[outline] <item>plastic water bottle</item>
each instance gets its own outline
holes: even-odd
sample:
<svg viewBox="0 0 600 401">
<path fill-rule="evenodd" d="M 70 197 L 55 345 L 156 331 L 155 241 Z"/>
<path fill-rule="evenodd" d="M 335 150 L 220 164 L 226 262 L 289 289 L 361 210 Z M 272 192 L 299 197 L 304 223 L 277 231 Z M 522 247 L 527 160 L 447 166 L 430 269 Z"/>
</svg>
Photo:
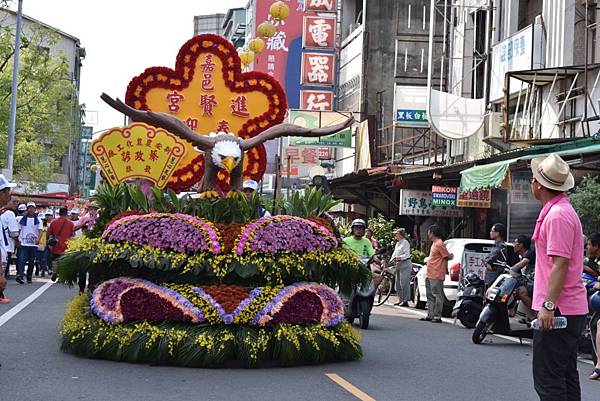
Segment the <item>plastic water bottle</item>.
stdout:
<svg viewBox="0 0 600 401">
<path fill-rule="evenodd" d="M 567 327 L 567 318 L 563 316 L 556 316 L 558 317 L 554 317 L 553 329 L 563 329 Z M 531 326 L 534 330 L 538 330 L 540 329 L 540 325 L 538 319 L 536 319 L 531 322 Z"/>
</svg>

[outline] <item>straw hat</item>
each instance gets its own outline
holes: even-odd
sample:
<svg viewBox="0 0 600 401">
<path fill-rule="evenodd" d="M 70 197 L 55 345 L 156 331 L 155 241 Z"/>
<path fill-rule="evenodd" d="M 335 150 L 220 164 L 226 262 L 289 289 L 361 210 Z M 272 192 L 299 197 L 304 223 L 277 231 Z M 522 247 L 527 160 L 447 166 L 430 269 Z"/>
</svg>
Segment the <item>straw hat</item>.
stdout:
<svg viewBox="0 0 600 401">
<path fill-rule="evenodd" d="M 539 183 L 546 188 L 558 191 L 564 192 L 574 187 L 575 182 L 573 176 L 570 172 L 570 167 L 561 157 L 556 154 L 551 154 L 546 157 L 535 158 L 531 162 L 531 166 L 533 177 Z"/>
</svg>

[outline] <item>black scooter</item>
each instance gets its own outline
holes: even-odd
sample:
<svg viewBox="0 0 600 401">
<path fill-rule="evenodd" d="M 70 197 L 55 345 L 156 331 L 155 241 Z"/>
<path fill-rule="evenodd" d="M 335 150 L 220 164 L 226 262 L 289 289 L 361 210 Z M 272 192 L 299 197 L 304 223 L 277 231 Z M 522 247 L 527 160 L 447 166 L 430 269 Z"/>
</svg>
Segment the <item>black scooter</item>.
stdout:
<svg viewBox="0 0 600 401">
<path fill-rule="evenodd" d="M 533 334 L 533 330 L 530 325 L 531 321 L 535 319 L 535 315 L 533 311 L 517 298 L 516 291 L 518 287 L 526 284 L 528 279 L 524 275 L 505 274 L 500 275 L 495 281 L 489 289 L 486 296 L 487 302 L 480 315 L 472 336 L 472 341 L 477 344 L 481 343 L 487 334 L 501 334 L 524 338 L 522 337 L 531 338 Z M 509 270 L 505 265 L 505 271 Z"/>
<path fill-rule="evenodd" d="M 366 287 L 362 287 L 353 293 L 349 299 L 345 299 L 342 297 L 345 307 L 345 317 L 348 322 L 352 324 L 356 318 L 359 318 L 360 329 L 367 329 L 369 325 L 370 316 L 373 306 L 376 289 L 372 279 Z M 362 257 L 360 260 L 368 266 L 372 263 L 372 258 Z"/>
<path fill-rule="evenodd" d="M 483 308 L 484 287 L 485 287 L 484 281 L 480 278 L 475 273 L 471 272 L 466 275 L 461 281 L 459 285 L 459 290 L 457 293 L 457 300 L 454 306 L 452 316 L 460 321 L 466 328 L 475 328 Z"/>
</svg>

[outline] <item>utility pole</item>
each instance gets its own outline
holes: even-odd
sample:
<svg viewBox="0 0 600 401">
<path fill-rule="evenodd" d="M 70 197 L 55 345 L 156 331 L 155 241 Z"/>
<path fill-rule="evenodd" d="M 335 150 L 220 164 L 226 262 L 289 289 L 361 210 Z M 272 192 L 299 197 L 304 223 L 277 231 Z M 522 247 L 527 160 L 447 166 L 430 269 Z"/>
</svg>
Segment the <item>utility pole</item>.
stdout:
<svg viewBox="0 0 600 401">
<path fill-rule="evenodd" d="M 13 163 L 15 138 L 17 99 L 17 92 L 19 68 L 21 33 L 22 9 L 23 0 L 18 0 L 18 8 L 15 35 L 15 44 L 12 79 L 11 92 L 10 114 L 9 119 L 8 139 L 7 156 L 7 170 L 8 180 L 12 179 L 13 173 Z"/>
</svg>

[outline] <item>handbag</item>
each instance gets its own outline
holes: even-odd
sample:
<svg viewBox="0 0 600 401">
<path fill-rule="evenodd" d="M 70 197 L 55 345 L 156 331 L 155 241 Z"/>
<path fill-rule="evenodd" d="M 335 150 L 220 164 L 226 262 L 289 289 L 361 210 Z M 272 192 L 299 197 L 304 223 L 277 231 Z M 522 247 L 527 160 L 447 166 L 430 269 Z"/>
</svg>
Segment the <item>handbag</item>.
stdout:
<svg viewBox="0 0 600 401">
<path fill-rule="evenodd" d="M 66 221 L 63 221 L 63 226 L 62 224 L 61 228 L 56 236 L 54 235 L 49 235 L 48 239 L 47 240 L 47 245 L 50 246 L 55 246 L 58 244 L 60 235 L 61 234 L 65 224 L 66 224 Z"/>
</svg>

